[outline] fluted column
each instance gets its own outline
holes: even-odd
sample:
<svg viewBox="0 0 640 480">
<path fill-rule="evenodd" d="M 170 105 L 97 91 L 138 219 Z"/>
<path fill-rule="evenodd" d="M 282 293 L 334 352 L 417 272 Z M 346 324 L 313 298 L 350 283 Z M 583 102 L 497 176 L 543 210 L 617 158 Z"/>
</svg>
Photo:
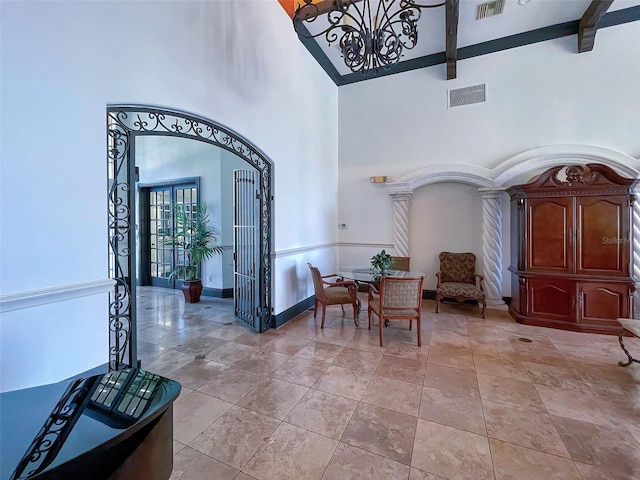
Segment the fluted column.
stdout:
<svg viewBox="0 0 640 480">
<path fill-rule="evenodd" d="M 633 297 L 634 307 L 634 318 L 640 319 L 640 188 L 637 188 L 634 193 L 634 200 L 632 206 L 632 242 L 631 246 L 632 258 L 632 274 L 637 287 Z"/>
<path fill-rule="evenodd" d="M 482 199 L 482 242 L 483 264 L 484 287 L 486 294 L 487 307 L 495 309 L 505 309 L 506 305 L 502 299 L 502 199 L 505 191 L 487 188 L 479 188 L 479 193 Z"/>
<path fill-rule="evenodd" d="M 409 204 L 412 192 L 403 191 L 405 192 L 394 192 L 390 193 L 393 200 L 393 226 L 395 255 L 398 256 L 410 256 L 409 251 Z"/>
</svg>

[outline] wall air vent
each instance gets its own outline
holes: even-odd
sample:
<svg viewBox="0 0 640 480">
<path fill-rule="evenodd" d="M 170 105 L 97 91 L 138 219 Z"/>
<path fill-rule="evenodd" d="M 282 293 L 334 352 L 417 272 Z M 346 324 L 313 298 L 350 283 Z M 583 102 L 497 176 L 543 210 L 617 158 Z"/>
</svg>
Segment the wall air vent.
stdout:
<svg viewBox="0 0 640 480">
<path fill-rule="evenodd" d="M 477 20 L 483 19 L 485 18 L 503 13 L 504 7 L 504 0 L 497 0 L 493 1 L 487 2 L 477 5 Z"/>
<path fill-rule="evenodd" d="M 478 103 L 482 103 L 486 101 L 486 84 L 481 84 L 473 86 L 450 90 L 449 91 L 449 108 L 454 107 Z"/>
</svg>

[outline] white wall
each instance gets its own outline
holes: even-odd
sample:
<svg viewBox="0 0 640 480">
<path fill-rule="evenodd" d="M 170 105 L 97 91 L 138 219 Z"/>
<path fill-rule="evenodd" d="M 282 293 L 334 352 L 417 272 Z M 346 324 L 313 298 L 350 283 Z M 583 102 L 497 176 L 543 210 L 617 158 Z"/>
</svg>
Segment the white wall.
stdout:
<svg viewBox="0 0 640 480">
<path fill-rule="evenodd" d="M 337 242 L 337 209 L 337 89 L 303 47 L 293 31 L 290 20 L 276 1 L 226 1 L 200 2 L 165 1 L 161 2 L 66 1 L 54 2 L 4 1 L 0 3 L 2 156 L 0 171 L 0 293 L 9 293 L 107 278 L 106 105 L 110 103 L 154 104 L 192 112 L 230 127 L 262 150 L 275 164 L 274 249 L 288 252 L 284 261 L 276 255 L 274 266 L 274 314 L 284 310 L 312 294 L 307 276 L 298 280 L 305 283 L 291 288 L 279 279 L 305 267 L 306 253 L 295 249 Z M 45 316 L 59 314 L 47 308 L 29 311 L 27 316 L 43 328 L 36 330 L 6 324 L 12 319 L 2 316 L 2 341 L 19 344 L 30 341 L 36 335 L 72 346 L 83 341 L 97 354 L 76 360 L 77 371 L 83 371 L 109 360 L 103 343 L 107 335 L 107 304 L 101 306 L 89 305 L 69 313 L 90 325 L 81 334 L 44 321 Z M 26 373 L 35 372 L 40 361 L 58 362 L 52 351 L 42 350 L 40 360 L 2 356 L 2 364 Z M 31 384 L 57 380 L 57 375 L 28 378 Z M 336 262 L 324 249 L 319 255 L 328 263 Z M 15 388 L 15 384 L 2 383 L 2 390 Z M 310 205 L 320 213 L 310 219 Z"/>
<path fill-rule="evenodd" d="M 369 183 L 369 176 L 386 175 L 392 181 L 432 164 L 469 164 L 491 169 L 519 153 L 543 146 L 560 144 L 594 145 L 640 157 L 640 96 L 636 94 L 640 68 L 639 56 L 640 22 L 598 30 L 594 52 L 576 54 L 577 38 L 573 36 L 459 61 L 457 79 L 446 82 L 444 65 L 339 87 L 339 156 L 340 186 L 339 221 L 348 224 L 348 228 L 340 231 L 340 263 L 352 263 L 352 258 L 367 259 L 374 252 L 393 244 L 393 202 L 384 186 Z M 433 288 L 439 250 L 457 247 L 481 254 L 482 223 L 480 197 L 472 193 L 473 188 L 450 184 L 425 186 L 414 193 L 411 203 L 410 248 L 413 266 L 425 270 L 427 278 L 426 288 Z M 447 109 L 447 90 L 481 83 L 487 84 L 487 103 Z M 509 240 L 508 235 L 503 238 L 503 295 L 510 295 L 510 278 L 507 271 Z M 503 232 L 509 232 L 509 204 L 504 201 Z"/>
</svg>

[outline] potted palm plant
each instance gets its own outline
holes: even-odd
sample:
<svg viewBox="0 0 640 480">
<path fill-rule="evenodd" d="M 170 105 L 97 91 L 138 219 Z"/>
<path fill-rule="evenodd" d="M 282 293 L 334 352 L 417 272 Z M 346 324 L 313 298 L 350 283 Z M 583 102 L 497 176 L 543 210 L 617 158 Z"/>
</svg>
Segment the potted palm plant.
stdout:
<svg viewBox="0 0 640 480">
<path fill-rule="evenodd" d="M 207 209 L 206 203 L 202 201 L 193 212 L 185 212 L 183 205 L 177 205 L 174 211 L 175 219 L 175 227 L 172 235 L 166 236 L 163 240 L 164 245 L 177 247 L 184 252 L 184 263 L 177 265 L 168 278 L 172 279 L 177 276 L 185 278 L 182 289 L 186 302 L 193 303 L 199 302 L 202 289 L 201 279 L 197 278 L 198 270 L 201 262 L 223 252 L 222 248 L 214 245 L 217 240 L 213 230 L 209 225 L 210 218 Z"/>
</svg>

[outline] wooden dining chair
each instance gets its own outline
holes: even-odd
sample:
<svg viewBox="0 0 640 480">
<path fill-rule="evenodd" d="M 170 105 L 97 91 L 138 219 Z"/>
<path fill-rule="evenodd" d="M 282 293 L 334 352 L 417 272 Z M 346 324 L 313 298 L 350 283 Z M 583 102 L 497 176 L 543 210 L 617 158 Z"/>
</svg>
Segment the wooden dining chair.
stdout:
<svg viewBox="0 0 640 480">
<path fill-rule="evenodd" d="M 371 322 L 373 313 L 379 317 L 379 326 L 380 346 L 383 346 L 383 326 L 385 321 L 396 320 L 408 320 L 411 331 L 413 320 L 417 320 L 417 328 L 418 346 L 421 346 L 421 318 L 422 300 L 424 276 L 418 277 L 394 277 L 386 276 L 381 278 L 379 291 L 373 283 L 369 289 L 368 316 L 368 328 L 371 329 Z"/>
<path fill-rule="evenodd" d="M 322 319 L 321 328 L 324 328 L 326 313 L 326 307 L 329 305 L 340 305 L 344 315 L 344 304 L 352 304 L 355 326 L 359 325 L 357 317 L 359 312 L 358 299 L 357 295 L 358 287 L 354 280 L 345 280 L 336 274 L 322 275 L 318 268 L 307 262 L 307 264 L 311 272 L 314 285 L 315 299 L 314 320 L 318 310 L 318 305 L 322 303 Z M 327 278 L 334 278 L 334 281 L 328 281 Z"/>
<path fill-rule="evenodd" d="M 410 257 L 401 257 L 393 256 L 392 259 L 391 270 L 405 271 L 410 272 Z"/>
</svg>

